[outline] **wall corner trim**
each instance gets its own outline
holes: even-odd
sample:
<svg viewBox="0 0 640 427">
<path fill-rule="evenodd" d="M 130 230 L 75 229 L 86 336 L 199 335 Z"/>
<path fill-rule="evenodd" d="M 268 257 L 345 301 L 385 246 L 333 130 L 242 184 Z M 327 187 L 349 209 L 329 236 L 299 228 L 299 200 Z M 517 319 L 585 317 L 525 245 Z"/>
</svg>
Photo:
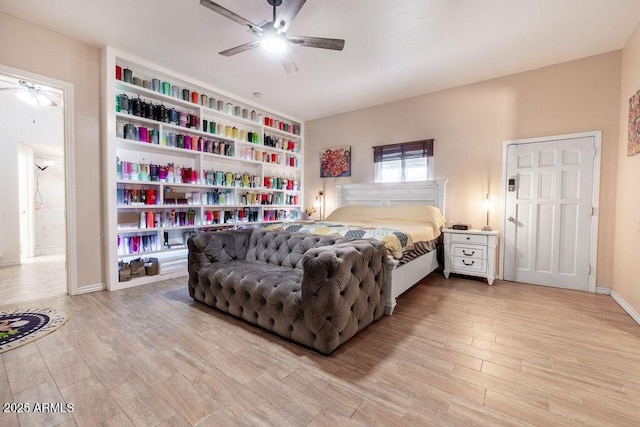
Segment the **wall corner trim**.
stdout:
<svg viewBox="0 0 640 427">
<path fill-rule="evenodd" d="M 595 289 L 595 293 L 597 294 L 606 295 L 611 295 L 611 288 L 607 287 L 596 287 Z"/>
<path fill-rule="evenodd" d="M 611 296 L 621 307 L 626 312 L 640 325 L 640 314 L 633 309 L 615 290 L 611 289 Z"/>
<path fill-rule="evenodd" d="M 79 286 L 77 289 L 77 295 L 93 292 L 104 290 L 106 289 L 106 284 L 104 283 L 98 283 L 98 284 Z"/>
</svg>

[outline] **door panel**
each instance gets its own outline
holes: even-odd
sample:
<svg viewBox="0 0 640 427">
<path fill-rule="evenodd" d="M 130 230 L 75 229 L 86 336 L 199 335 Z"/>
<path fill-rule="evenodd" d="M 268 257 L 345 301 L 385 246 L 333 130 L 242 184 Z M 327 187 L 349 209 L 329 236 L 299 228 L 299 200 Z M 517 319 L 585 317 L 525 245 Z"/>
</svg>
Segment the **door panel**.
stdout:
<svg viewBox="0 0 640 427">
<path fill-rule="evenodd" d="M 594 165 L 594 137 L 589 136 L 531 143 L 511 144 L 507 149 L 507 178 L 516 178 L 516 189 L 505 194 L 505 217 L 510 219 L 505 223 L 504 238 L 505 251 L 504 266 L 504 276 L 505 280 L 562 287 L 571 289 L 588 290 L 589 282 L 589 259 L 591 239 L 590 231 Z"/>
<path fill-rule="evenodd" d="M 522 204 L 515 207 L 517 211 L 516 217 L 518 226 L 514 227 L 515 241 L 515 246 L 519 249 L 515 251 L 516 261 L 516 268 L 519 270 L 529 270 L 531 258 L 530 254 L 531 240 L 531 229 L 530 225 L 532 220 L 532 206 L 529 204 Z"/>
<path fill-rule="evenodd" d="M 559 257 L 560 255 L 559 270 L 559 274 L 576 274 L 576 268 L 577 262 L 576 258 L 577 254 L 578 236 L 577 227 L 579 215 L 578 209 L 576 205 L 563 205 L 560 220 L 560 238 Z"/>
<path fill-rule="evenodd" d="M 535 248 L 536 246 L 536 256 L 535 267 L 537 271 L 549 273 L 552 273 L 553 255 L 553 230 L 554 206 L 546 203 L 537 205 L 537 223 L 535 227 L 536 233 Z M 551 225 L 552 229 L 548 229 L 547 225 Z"/>
</svg>

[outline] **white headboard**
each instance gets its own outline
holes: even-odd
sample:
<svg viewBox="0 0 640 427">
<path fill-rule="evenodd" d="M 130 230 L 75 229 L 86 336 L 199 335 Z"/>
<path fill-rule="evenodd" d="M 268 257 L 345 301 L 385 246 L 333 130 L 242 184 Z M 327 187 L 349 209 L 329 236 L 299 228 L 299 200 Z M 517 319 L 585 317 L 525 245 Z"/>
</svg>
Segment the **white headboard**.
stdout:
<svg viewBox="0 0 640 427">
<path fill-rule="evenodd" d="M 445 192 L 447 180 L 433 180 L 429 181 L 398 183 L 349 184 L 343 185 L 337 185 L 337 207 L 349 205 L 387 206 L 407 204 L 426 204 L 439 207 L 443 215 L 446 215 L 445 208 Z"/>
</svg>

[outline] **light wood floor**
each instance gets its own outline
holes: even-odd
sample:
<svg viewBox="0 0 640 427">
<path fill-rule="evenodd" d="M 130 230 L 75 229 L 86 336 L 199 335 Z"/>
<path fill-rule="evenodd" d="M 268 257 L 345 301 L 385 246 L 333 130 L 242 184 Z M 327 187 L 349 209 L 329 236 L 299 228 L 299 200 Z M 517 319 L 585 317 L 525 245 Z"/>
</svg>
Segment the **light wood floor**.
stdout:
<svg viewBox="0 0 640 427">
<path fill-rule="evenodd" d="M 0 267 L 0 305 L 14 304 L 67 294 L 67 280 L 64 254 L 35 257 L 28 259 L 20 265 L 5 267 Z"/>
<path fill-rule="evenodd" d="M 74 297 L 62 296 L 38 303 L 67 310 L 72 318 L 62 329 L 34 343 L 3 354 L 0 372 L 0 402 L 70 402 L 75 406 L 73 414 L 0 414 L 1 426 L 94 425 L 186 426 L 251 425 L 441 425 L 640 426 L 640 328 L 610 297 L 496 281 L 492 288 L 480 281 L 432 275 L 400 299 L 395 315 L 377 321 L 327 358 L 190 300 L 184 278 L 111 293 L 107 291 Z"/>
</svg>

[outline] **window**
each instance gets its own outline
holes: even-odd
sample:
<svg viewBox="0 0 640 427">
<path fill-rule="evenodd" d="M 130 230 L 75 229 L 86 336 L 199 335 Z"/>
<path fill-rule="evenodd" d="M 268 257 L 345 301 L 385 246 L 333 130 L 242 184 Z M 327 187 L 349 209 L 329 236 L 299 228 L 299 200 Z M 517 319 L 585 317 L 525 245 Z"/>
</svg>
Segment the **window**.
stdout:
<svg viewBox="0 0 640 427">
<path fill-rule="evenodd" d="M 383 182 L 426 181 L 432 177 L 433 163 L 433 139 L 417 141 L 379 146 L 374 146 L 374 178 L 375 182 Z"/>
</svg>

